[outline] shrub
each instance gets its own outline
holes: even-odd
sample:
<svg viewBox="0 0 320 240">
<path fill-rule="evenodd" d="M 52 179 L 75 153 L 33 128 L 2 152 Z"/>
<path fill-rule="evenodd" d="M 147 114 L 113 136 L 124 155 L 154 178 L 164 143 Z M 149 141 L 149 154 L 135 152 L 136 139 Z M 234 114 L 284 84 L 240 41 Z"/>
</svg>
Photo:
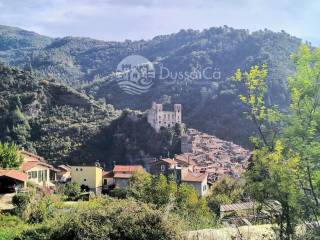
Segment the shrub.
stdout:
<svg viewBox="0 0 320 240">
<path fill-rule="evenodd" d="M 102 239 L 119 240 L 125 239 L 128 240 L 148 240 L 152 239 L 163 240 L 173 240 L 180 239 L 181 233 L 181 228 L 178 220 L 169 215 L 164 214 L 159 210 L 155 210 L 147 204 L 143 204 L 128 200 L 116 200 L 108 202 L 108 208 L 103 204 L 98 208 L 84 208 L 72 211 L 65 219 L 56 221 L 54 225 L 45 225 L 37 229 L 26 231 L 22 234 L 22 239 L 31 239 L 35 240 L 46 239 L 56 240 L 65 239 L 72 239 L 83 240 L 87 239 L 94 240 Z"/>
<path fill-rule="evenodd" d="M 78 198 L 81 193 L 81 188 L 79 184 L 75 183 L 69 183 L 65 184 L 62 190 L 63 194 L 67 196 L 69 200 L 74 200 Z"/>
<path fill-rule="evenodd" d="M 111 190 L 109 195 L 112 197 L 120 199 L 124 199 L 127 198 L 128 193 L 126 189 L 116 188 L 112 190 Z"/>
<path fill-rule="evenodd" d="M 18 215 L 22 216 L 24 212 L 25 212 L 28 207 L 29 204 L 31 203 L 32 197 L 30 194 L 24 193 L 21 193 L 14 195 L 12 199 L 12 203 L 15 207 L 15 211 Z"/>
<path fill-rule="evenodd" d="M 53 202 L 50 197 L 43 197 L 43 198 L 33 204 L 31 213 L 30 213 L 28 221 L 30 223 L 41 223 L 53 216 Z"/>
</svg>

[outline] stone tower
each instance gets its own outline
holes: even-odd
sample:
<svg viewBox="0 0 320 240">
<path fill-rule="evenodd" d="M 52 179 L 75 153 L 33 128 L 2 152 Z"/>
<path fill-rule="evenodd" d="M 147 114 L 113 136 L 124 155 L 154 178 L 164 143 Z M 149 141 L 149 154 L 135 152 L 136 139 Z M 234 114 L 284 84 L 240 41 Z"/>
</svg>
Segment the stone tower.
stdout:
<svg viewBox="0 0 320 240">
<path fill-rule="evenodd" d="M 163 111 L 163 107 L 162 104 L 158 104 L 154 102 L 153 101 L 151 109 L 148 110 L 147 119 L 149 123 L 157 132 L 159 131 L 161 127 L 173 127 L 177 123 L 181 124 L 182 120 L 182 109 L 181 104 L 174 104 L 174 111 Z"/>
<path fill-rule="evenodd" d="M 177 123 L 181 124 L 182 115 L 181 111 L 182 109 L 181 104 L 174 104 L 174 109 L 175 119 L 175 123 Z"/>
</svg>

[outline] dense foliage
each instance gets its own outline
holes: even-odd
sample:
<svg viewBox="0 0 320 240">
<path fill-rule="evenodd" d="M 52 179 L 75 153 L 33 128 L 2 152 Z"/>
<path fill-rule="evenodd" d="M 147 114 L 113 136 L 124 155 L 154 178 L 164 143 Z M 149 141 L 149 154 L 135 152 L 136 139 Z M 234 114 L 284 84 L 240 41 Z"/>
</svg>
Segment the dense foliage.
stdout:
<svg viewBox="0 0 320 240">
<path fill-rule="evenodd" d="M 3 168 L 5 169 L 18 168 L 21 164 L 23 160 L 22 157 L 19 152 L 18 146 L 14 145 L 16 144 L 2 143 L 0 141 L 0 169 Z"/>
<path fill-rule="evenodd" d="M 197 190 L 189 184 L 183 184 L 177 185 L 173 178 L 167 178 L 163 175 L 157 176 L 153 176 L 143 171 L 138 171 L 133 176 L 130 182 L 130 186 L 126 191 L 126 197 L 130 198 L 130 197 L 145 203 L 153 204 L 164 213 L 173 213 L 177 215 L 182 219 L 183 219 L 188 229 L 199 229 L 208 228 L 216 225 L 216 215 L 211 211 L 207 205 L 206 199 L 198 196 Z"/>
<path fill-rule="evenodd" d="M 114 164 L 119 164 L 138 163 L 142 164 L 146 161 L 150 160 L 150 157 L 170 156 L 171 157 L 175 154 L 180 153 L 180 139 L 183 129 L 179 124 L 172 128 L 167 129 L 163 129 L 158 133 L 153 129 L 147 121 L 145 116 L 141 113 L 128 110 L 125 110 L 120 117 L 111 122 L 111 124 L 103 128 L 95 135 L 91 138 L 87 139 L 83 145 L 79 150 L 72 152 L 75 160 L 77 155 L 81 159 L 89 159 L 86 161 L 98 161 L 106 167 L 109 168 Z"/>
<path fill-rule="evenodd" d="M 220 215 L 220 205 L 226 204 L 230 204 L 240 202 L 244 202 L 248 201 L 248 197 L 245 195 L 247 195 L 245 191 L 247 186 L 246 187 L 245 179 L 235 179 L 228 177 L 226 177 L 216 182 L 215 182 L 211 188 L 211 193 L 208 197 L 207 200 L 209 208 L 217 215 Z"/>
<path fill-rule="evenodd" d="M 71 182 L 65 184 L 61 184 L 63 185 L 57 187 L 57 192 L 64 195 L 70 200 L 74 200 L 78 198 L 80 196 L 81 192 L 81 186 L 79 184 L 75 183 L 69 183 Z"/>
<path fill-rule="evenodd" d="M 8 51 L 16 49 L 37 48 L 46 46 L 52 42 L 52 39 L 48 37 L 39 35 L 39 34 L 32 32 L 13 27 L 11 27 L 0 25 L 0 51 L 4 51 L 4 50 Z"/>
<path fill-rule="evenodd" d="M 281 239 L 292 239 L 295 235 L 296 224 L 304 223 L 309 233 L 319 236 L 320 228 L 318 220 L 319 216 L 319 199 L 320 193 L 319 188 L 320 170 L 319 165 L 320 143 L 319 139 L 320 117 L 320 49 L 312 50 L 308 45 L 302 45 L 297 53 L 293 57 L 297 72 L 289 80 L 289 87 L 291 95 L 290 106 L 287 112 L 281 114 L 275 106 L 267 107 L 265 103 L 266 85 L 265 79 L 267 75 L 267 70 L 265 66 L 261 67 L 256 66 L 251 68 L 249 72 L 236 71 L 235 80 L 243 82 L 247 93 L 239 97 L 247 107 L 247 114 L 254 123 L 260 135 L 252 138 L 256 148 L 253 154 L 253 164 L 247 175 L 247 183 L 252 197 L 263 203 L 271 199 L 279 201 L 281 208 L 274 215 L 279 227 L 279 235 Z"/>
<path fill-rule="evenodd" d="M 174 215 L 168 214 L 164 214 L 150 205 L 136 202 L 132 200 L 118 200 L 98 198 L 87 203 L 79 203 L 69 207 L 66 205 L 61 209 L 54 206 L 55 214 L 49 219 L 45 223 L 36 225 L 32 228 L 23 232 L 17 239 L 28 240 L 38 240 L 71 239 L 75 240 L 96 239 L 106 239 L 115 240 L 126 239 L 130 240 L 151 239 L 156 239 L 171 240 L 180 239 L 183 226 L 179 220 Z M 63 210 L 67 210 L 69 214 L 63 214 Z"/>
<path fill-rule="evenodd" d="M 2 65 L 0 65 L 0 141 L 7 142 L 14 142 L 20 147 L 24 147 L 31 151 L 36 152 L 52 162 L 60 162 L 70 160 L 71 152 L 76 150 L 81 147 L 84 141 L 97 133 L 99 129 L 107 125 L 118 116 L 118 112 L 114 110 L 112 106 L 98 103 L 84 95 L 62 84 L 57 83 L 53 80 L 44 80 L 28 71 L 22 71 Z"/>
<path fill-rule="evenodd" d="M 121 163 L 140 163 L 149 157 L 170 156 L 180 152 L 180 138 L 183 126 L 176 126 L 171 129 L 163 129 L 158 133 L 148 124 L 143 114 L 127 110 L 122 114 L 114 109 L 111 105 L 107 105 L 103 102 L 97 102 L 71 88 L 52 80 L 45 80 L 29 71 L 22 71 L 0 65 L 0 141 L 7 142 L 13 142 L 22 147 L 39 154 L 52 163 L 92 163 L 99 162 L 107 167 L 111 167 L 114 162 Z"/>
<path fill-rule="evenodd" d="M 0 59 L 12 65 L 33 70 L 46 76 L 52 76 L 74 86 L 81 87 L 84 91 L 98 99 L 104 99 L 118 108 L 123 109 L 127 107 L 134 109 L 144 110 L 149 107 L 154 100 L 164 103 L 181 103 L 183 107 L 183 120 L 192 127 L 206 132 L 213 133 L 226 140 L 232 140 L 237 143 L 248 144 L 248 138 L 255 129 L 242 113 L 243 109 L 237 100 L 240 88 L 229 79 L 237 67 L 246 68 L 253 64 L 269 64 L 269 74 L 267 80 L 268 87 L 267 104 L 276 104 L 282 107 L 288 103 L 287 76 L 293 72 L 293 65 L 290 59 L 290 54 L 298 48 L 300 40 L 284 32 L 276 33 L 267 30 L 250 33 L 246 30 L 238 30 L 227 27 L 205 29 L 204 31 L 182 30 L 175 34 L 159 36 L 147 41 L 104 42 L 86 38 L 67 37 L 59 39 L 51 39 L 46 46 L 23 48 L 8 50 L 4 48 L 1 52 Z M 131 96 L 121 91 L 110 75 L 116 68 L 119 62 L 125 57 L 132 54 L 140 54 L 155 63 L 157 76 L 152 87 L 148 93 L 136 96 Z M 186 77 L 176 80 L 174 76 L 178 73 L 201 71 L 207 67 L 212 68 L 207 74 L 220 71 L 220 77 L 212 79 L 204 79 L 204 76 L 194 79 Z M 173 74 L 166 80 L 160 79 L 160 65 L 169 69 Z M 90 83 L 84 87 L 83 83 Z M 18 30 L 16 35 L 20 36 Z"/>
</svg>

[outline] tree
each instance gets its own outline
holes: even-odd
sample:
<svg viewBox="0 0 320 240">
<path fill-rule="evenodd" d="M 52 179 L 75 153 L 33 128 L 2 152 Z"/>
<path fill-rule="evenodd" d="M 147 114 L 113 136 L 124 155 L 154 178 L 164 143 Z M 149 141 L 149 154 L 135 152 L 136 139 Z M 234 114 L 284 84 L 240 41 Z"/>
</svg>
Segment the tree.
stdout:
<svg viewBox="0 0 320 240">
<path fill-rule="evenodd" d="M 249 116 L 256 126 L 260 137 L 252 138 L 256 148 L 253 152 L 253 165 L 247 174 L 247 182 L 250 188 L 251 195 L 256 199 L 263 202 L 267 199 L 274 199 L 279 201 L 281 205 L 281 210 L 277 219 L 280 229 L 280 238 L 289 239 L 294 235 L 295 225 L 300 221 L 310 221 L 314 223 L 305 225 L 315 231 L 320 231 L 318 219 L 320 213 L 319 202 L 320 191 L 318 187 L 320 176 L 319 160 L 320 148 L 320 49 L 312 50 L 308 45 L 302 45 L 297 53 L 293 55 L 293 60 L 296 66 L 296 74 L 289 78 L 288 83 L 291 95 L 290 105 L 287 111 L 281 114 L 276 108 L 271 106 L 267 107 L 264 100 L 266 89 L 265 79 L 267 75 L 266 67 L 252 67 L 248 73 L 237 70 L 234 80 L 244 83 L 246 93 L 240 96 L 241 101 L 247 106 Z"/>
<path fill-rule="evenodd" d="M 29 139 L 30 133 L 30 126 L 28 121 L 24 115 L 21 111 L 19 107 L 17 106 L 15 110 L 11 112 L 12 130 L 12 132 L 11 130 L 13 140 L 17 142 L 17 143 L 21 145 L 25 145 L 27 142 L 28 137 Z"/>
<path fill-rule="evenodd" d="M 67 196 L 70 199 L 75 199 L 80 195 L 81 191 L 81 186 L 77 183 L 66 183 L 68 184 L 64 185 L 62 190 L 63 194 Z"/>
<path fill-rule="evenodd" d="M 1 143 L 0 141 L 0 168 L 5 168 L 3 169 L 12 168 L 18 168 L 21 164 L 23 162 L 23 158 L 19 152 L 18 146 L 12 143 Z"/>
<path fill-rule="evenodd" d="M 184 219 L 188 224 L 189 227 L 193 229 L 197 229 L 205 227 L 212 227 L 215 223 L 215 214 L 209 209 L 205 198 L 200 198 L 196 189 L 189 184 L 183 184 L 177 185 L 177 184 L 172 176 L 167 177 L 161 174 L 158 176 L 153 176 L 143 171 L 136 171 L 130 181 L 130 184 L 128 190 L 128 196 L 140 201 L 147 203 L 153 203 L 157 209 L 160 209 L 165 215 L 173 212 Z"/>
<path fill-rule="evenodd" d="M 220 205 L 223 204 L 229 204 L 244 200 L 245 198 L 245 180 L 243 179 L 235 179 L 228 177 L 226 177 L 219 181 L 215 182 L 212 188 L 210 196 L 209 195 L 207 199 L 209 208 L 218 215 L 220 214 Z"/>
<path fill-rule="evenodd" d="M 179 186 L 177 194 L 177 213 L 185 219 L 191 229 L 201 229 L 215 225 L 215 215 L 209 208 L 207 204 L 206 199 L 198 196 L 198 192 L 194 187 L 189 184 L 184 184 L 184 183 Z"/>
<path fill-rule="evenodd" d="M 170 195 L 168 183 L 167 179 L 164 175 L 160 174 L 159 176 L 153 178 L 152 184 L 153 188 L 153 191 L 149 193 L 153 195 L 151 195 L 152 202 L 158 206 L 164 206 L 169 203 L 170 199 Z"/>
<path fill-rule="evenodd" d="M 130 181 L 130 185 L 128 191 L 129 196 L 130 196 L 138 200 L 147 202 L 149 197 L 149 191 L 151 187 L 151 184 L 152 178 L 150 174 L 143 170 L 139 171 L 135 171 Z"/>
<path fill-rule="evenodd" d="M 300 201 L 304 210 L 302 213 L 309 221 L 315 222 L 313 231 L 320 235 L 320 226 L 319 222 L 320 210 L 320 190 L 319 186 L 320 180 L 320 168 L 319 164 L 320 148 L 320 48 L 313 50 L 307 45 L 302 45 L 297 53 L 292 56 L 296 66 L 296 74 L 288 79 L 291 95 L 290 114 L 288 117 L 287 124 L 284 130 L 284 141 L 293 154 L 295 154 L 300 158 L 299 167 L 297 174 L 300 188 L 304 197 Z"/>
<path fill-rule="evenodd" d="M 253 152 L 253 165 L 246 175 L 250 193 L 253 198 L 263 203 L 270 199 L 279 201 L 281 205 L 281 213 L 275 218 L 280 228 L 280 237 L 289 239 L 294 233 L 294 229 L 295 223 L 294 218 L 297 211 L 297 190 L 297 180 L 294 173 L 297 171 L 297 158 L 287 155 L 284 149 L 283 143 L 281 139 L 279 128 L 282 116 L 276 108 L 266 106 L 264 99 L 267 90 L 267 86 L 265 80 L 267 76 L 267 69 L 264 64 L 262 67 L 256 66 L 250 68 L 250 71 L 242 73 L 239 69 L 234 76 L 234 80 L 244 83 L 245 94 L 240 95 L 240 100 L 247 106 L 247 113 L 249 117 L 253 122 L 257 128 L 258 136 L 251 138 L 255 148 Z"/>
</svg>

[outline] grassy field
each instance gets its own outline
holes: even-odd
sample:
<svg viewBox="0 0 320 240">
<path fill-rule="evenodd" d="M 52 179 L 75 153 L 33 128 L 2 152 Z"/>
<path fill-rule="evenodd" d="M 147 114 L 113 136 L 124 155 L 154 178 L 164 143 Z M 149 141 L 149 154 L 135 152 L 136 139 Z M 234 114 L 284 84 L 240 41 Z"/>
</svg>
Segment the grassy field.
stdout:
<svg viewBox="0 0 320 240">
<path fill-rule="evenodd" d="M 3 240 L 12 240 L 17 236 L 24 230 L 32 227 L 33 226 L 23 223 L 23 222 L 19 217 L 10 215 L 0 214 L 0 239 Z"/>
</svg>

